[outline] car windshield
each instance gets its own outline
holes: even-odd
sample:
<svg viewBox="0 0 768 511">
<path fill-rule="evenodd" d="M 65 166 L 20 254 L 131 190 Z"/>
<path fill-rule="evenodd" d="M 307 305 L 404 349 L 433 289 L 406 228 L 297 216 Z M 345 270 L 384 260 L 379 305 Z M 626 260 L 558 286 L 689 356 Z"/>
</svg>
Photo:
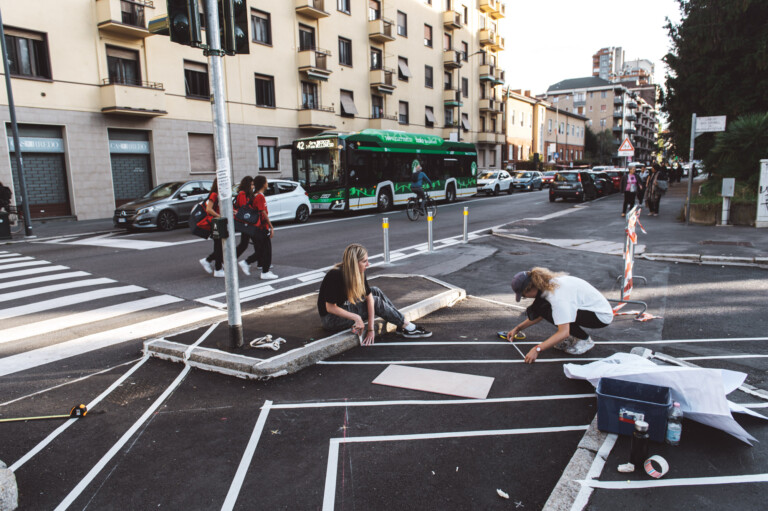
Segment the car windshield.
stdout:
<svg viewBox="0 0 768 511">
<path fill-rule="evenodd" d="M 160 185 L 146 193 L 142 198 L 149 199 L 161 199 L 169 197 L 177 190 L 183 185 L 183 182 L 173 182 L 171 183 L 165 183 Z"/>
<path fill-rule="evenodd" d="M 578 174 L 576 173 L 558 173 L 555 178 L 555 181 L 562 182 L 574 182 L 578 181 Z"/>
<path fill-rule="evenodd" d="M 522 178 L 529 179 L 532 177 L 532 173 L 530 172 L 518 172 L 516 176 L 518 178 Z"/>
<path fill-rule="evenodd" d="M 494 172 L 487 172 L 482 174 L 477 178 L 480 179 L 495 179 L 498 177 L 498 173 Z"/>
<path fill-rule="evenodd" d="M 548 171 L 543 173 L 545 174 L 543 175 L 548 176 L 554 176 L 556 173 L 556 171 Z"/>
</svg>

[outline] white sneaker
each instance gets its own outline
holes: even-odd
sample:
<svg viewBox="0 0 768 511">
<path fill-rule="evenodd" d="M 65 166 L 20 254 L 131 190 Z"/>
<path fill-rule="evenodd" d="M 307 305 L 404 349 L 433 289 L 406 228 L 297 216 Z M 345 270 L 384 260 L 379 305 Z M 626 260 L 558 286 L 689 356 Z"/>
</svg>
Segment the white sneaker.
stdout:
<svg viewBox="0 0 768 511">
<path fill-rule="evenodd" d="M 270 272 L 262 273 L 260 278 L 263 280 L 270 280 L 277 279 L 279 275 L 274 274 L 273 272 L 269 271 Z"/>
<path fill-rule="evenodd" d="M 570 347 L 565 350 L 568 353 L 572 355 L 580 355 L 585 353 L 594 347 L 594 341 L 589 337 L 583 340 L 577 339 L 575 341 Z"/>
<path fill-rule="evenodd" d="M 571 336 L 570 336 L 565 339 L 559 343 L 552 347 L 555 349 L 568 352 L 568 350 L 572 347 L 575 342 L 575 339 Z"/>
<path fill-rule="evenodd" d="M 213 272 L 213 268 L 210 262 L 203 258 L 203 259 L 199 260 L 199 262 L 204 269 L 208 274 L 212 274 Z"/>
<path fill-rule="evenodd" d="M 223 269 L 219 270 L 215 270 L 213 273 L 213 276 L 219 278 L 223 278 L 225 277 L 225 273 Z"/>
<path fill-rule="evenodd" d="M 237 263 L 245 275 L 251 275 L 250 269 L 250 265 L 244 260 L 242 260 Z"/>
</svg>

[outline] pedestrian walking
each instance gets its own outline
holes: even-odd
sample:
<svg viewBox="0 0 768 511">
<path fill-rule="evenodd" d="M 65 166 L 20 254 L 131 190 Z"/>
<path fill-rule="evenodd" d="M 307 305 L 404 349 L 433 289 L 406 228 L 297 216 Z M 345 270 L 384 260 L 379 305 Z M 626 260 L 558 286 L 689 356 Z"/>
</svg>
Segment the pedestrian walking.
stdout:
<svg viewBox="0 0 768 511">
<path fill-rule="evenodd" d="M 649 173 L 649 172 L 645 166 L 641 165 L 637 171 L 636 169 L 636 175 L 639 177 L 637 195 L 637 201 L 639 205 L 642 205 L 646 195 L 646 183 Z"/>
<path fill-rule="evenodd" d="M 253 199 L 254 195 L 254 182 L 253 178 L 249 176 L 242 177 L 242 179 L 238 187 L 238 192 L 235 199 L 234 210 L 234 214 L 236 217 L 238 209 L 249 206 Z M 250 236 L 245 232 L 241 232 L 241 238 L 239 243 L 236 248 L 236 257 L 239 258 L 247 249 L 252 240 Z M 235 222 L 239 222 L 236 218 Z M 248 275 L 251 273 L 245 273 Z"/>
<path fill-rule="evenodd" d="M 213 239 L 213 252 L 199 261 L 206 272 L 218 278 L 223 278 L 225 275 L 223 269 L 223 252 L 221 239 Z M 210 231 L 212 228 L 212 222 L 214 218 L 220 218 L 220 212 L 217 179 L 214 179 L 211 190 L 208 197 L 205 202 L 206 217 L 199 222 L 197 226 Z"/>
<path fill-rule="evenodd" d="M 383 318 L 387 322 L 396 325 L 398 334 L 406 338 L 421 338 L 430 337 L 432 333 L 409 322 L 384 293 L 378 287 L 370 287 L 364 272 L 369 267 L 368 252 L 361 244 L 350 244 L 344 251 L 342 261 L 334 266 L 325 276 L 321 284 L 317 301 L 317 306 L 323 328 L 328 331 L 336 332 L 351 328 L 353 332 L 362 338 L 362 345 L 373 345 L 375 337 L 374 329 L 376 316 Z"/>
<path fill-rule="evenodd" d="M 651 171 L 646 182 L 646 201 L 648 205 L 649 212 L 649 216 L 658 216 L 661 196 L 666 192 L 667 176 L 663 175 L 661 167 L 655 163 L 651 166 Z"/>
<path fill-rule="evenodd" d="M 526 310 L 527 318 L 507 333 L 507 340 L 513 341 L 516 334 L 529 327 L 538 323 L 543 319 L 556 326 L 558 330 L 544 341 L 533 347 L 525 356 L 525 363 L 533 363 L 541 352 L 553 347 L 574 355 L 581 355 L 594 347 L 594 342 L 582 328 L 604 328 L 612 322 L 613 314 L 611 306 L 601 293 L 586 281 L 563 273 L 555 273 L 544 267 L 535 267 L 528 271 L 522 271 L 514 275 L 511 285 L 516 295 L 517 303 L 523 297 L 535 299 Z"/>
<path fill-rule="evenodd" d="M 12 194 L 11 189 L 7 186 L 0 182 L 0 209 L 4 209 L 7 211 L 9 207 L 11 202 Z"/>
<path fill-rule="evenodd" d="M 623 174 L 621 179 L 620 188 L 619 188 L 624 194 L 624 202 L 621 216 L 625 217 L 628 209 L 632 209 L 634 206 L 638 189 L 638 179 L 635 172 L 636 172 L 635 167 L 629 167 L 628 172 Z"/>
<path fill-rule="evenodd" d="M 250 275 L 250 265 L 257 261 L 262 270 L 260 278 L 264 280 L 278 279 L 278 275 L 270 271 L 272 259 L 272 245 L 271 241 L 274 235 L 274 228 L 269 218 L 266 200 L 264 193 L 268 187 L 266 176 L 260 175 L 254 178 L 254 184 L 255 194 L 252 200 L 251 207 L 258 212 L 258 220 L 256 224 L 256 233 L 253 239 L 255 249 L 253 254 L 243 261 L 238 262 L 241 269 L 246 275 Z"/>
</svg>

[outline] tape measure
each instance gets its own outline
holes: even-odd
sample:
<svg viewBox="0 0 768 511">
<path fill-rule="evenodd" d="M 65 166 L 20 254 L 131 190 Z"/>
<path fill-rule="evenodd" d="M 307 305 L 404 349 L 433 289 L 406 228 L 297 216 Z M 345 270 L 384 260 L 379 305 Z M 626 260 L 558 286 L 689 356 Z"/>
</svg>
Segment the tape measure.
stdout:
<svg viewBox="0 0 768 511">
<path fill-rule="evenodd" d="M 44 416 L 24 417 L 0 419 L 0 423 L 5 422 L 27 421 L 34 420 L 60 419 L 67 418 L 80 418 L 85 416 L 88 412 L 87 408 L 85 404 L 79 404 L 72 408 L 69 414 L 53 415 Z"/>
</svg>

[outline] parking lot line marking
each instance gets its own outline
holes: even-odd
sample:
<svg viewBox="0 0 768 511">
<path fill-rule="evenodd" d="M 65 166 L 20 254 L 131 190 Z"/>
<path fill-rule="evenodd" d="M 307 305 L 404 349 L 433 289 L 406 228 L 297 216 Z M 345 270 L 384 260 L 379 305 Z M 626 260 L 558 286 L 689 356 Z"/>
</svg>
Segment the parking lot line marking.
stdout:
<svg viewBox="0 0 768 511">
<path fill-rule="evenodd" d="M 73 314 L 60 318 L 51 319 L 7 329 L 3 331 L 3 336 L 0 340 L 0 345 L 6 343 L 55 331 L 113 318 L 132 313 L 181 301 L 184 299 L 168 295 L 161 295 L 153 297 L 123 303 Z"/>
<path fill-rule="evenodd" d="M 526 310 L 526 307 L 510 303 L 495 300 L 474 295 L 468 295 L 467 298 L 472 298 L 477 299 L 502 306 L 514 308 L 520 310 Z"/>
<path fill-rule="evenodd" d="M 340 443 L 363 443 L 378 442 L 424 440 L 455 438 L 463 438 L 493 436 L 502 436 L 584 431 L 590 426 L 586 425 L 579 425 L 577 426 L 568 426 L 537 428 L 527 428 L 496 430 L 468 431 L 399 435 L 394 435 L 335 438 L 330 439 L 328 460 L 323 505 L 323 511 L 333 511 L 335 502 L 336 483 L 338 468 L 338 454 Z"/>
<path fill-rule="evenodd" d="M 30 261 L 34 259 L 31 257 L 26 256 L 22 256 L 20 257 L 16 257 L 5 259 L 0 260 L 0 269 L 2 269 L 5 265 L 9 263 L 13 263 L 25 261 Z"/>
<path fill-rule="evenodd" d="M 495 360 L 400 360 L 378 361 L 318 361 L 317 364 L 328 365 L 377 365 L 400 364 L 463 364 L 511 364 L 524 363 L 524 360 L 516 359 L 497 359 Z M 538 358 L 537 362 L 551 363 L 554 362 L 589 362 L 601 360 L 603 358 L 566 358 L 544 359 Z M 711 357 L 715 359 L 720 357 Z"/>
<path fill-rule="evenodd" d="M 606 461 L 618 438 L 618 434 L 610 433 L 605 438 L 595 456 L 586 476 L 587 480 L 594 480 L 600 476 L 603 470 Z M 592 488 L 582 485 L 577 495 L 572 504 L 570 511 L 582 511 L 586 506 L 593 491 Z"/>
<path fill-rule="evenodd" d="M 138 292 L 147 290 L 143 287 L 132 285 L 128 286 L 116 287 L 76 294 L 15 307 L 0 310 L 0 320 L 8 319 L 19 316 L 54 309 L 107 297 Z"/>
<path fill-rule="evenodd" d="M 490 404 L 533 401 L 536 402 L 540 401 L 595 398 L 597 394 L 593 393 L 587 394 L 553 395 L 525 396 L 521 396 L 502 398 L 474 399 L 453 399 L 431 400 L 403 400 L 381 401 L 358 401 L 316 402 L 272 404 L 271 409 L 303 409 L 326 408 L 357 407 L 398 406 L 448 405 Z"/>
<path fill-rule="evenodd" d="M 90 273 L 82 271 L 76 271 L 74 272 L 68 272 L 51 275 L 36 277 L 12 281 L 3 283 L 3 289 L 7 289 L 13 287 L 17 287 L 45 282 L 49 282 L 71 278 L 76 278 L 90 276 Z"/>
<path fill-rule="evenodd" d="M 43 294 L 47 294 L 58 291 L 86 287 L 115 283 L 115 280 L 107 278 L 96 278 L 83 280 L 67 283 L 38 287 L 30 289 L 8 293 L 0 295 L 0 302 L 3 302 Z"/>
<path fill-rule="evenodd" d="M 272 401 L 266 400 L 262 408 L 248 443 L 242 457 L 236 473 L 221 509 L 224 511 L 233 509 L 239 495 L 243 483 L 265 425 L 267 418 L 269 414 Z"/>
<path fill-rule="evenodd" d="M 48 264 L 52 264 L 48 261 L 42 260 L 34 261 L 7 264 L 0 267 L 0 271 L 4 271 L 17 268 L 23 268 L 33 266 L 38 266 Z M 2 274 L 0 274 L 0 278 L 4 278 Z"/>
<path fill-rule="evenodd" d="M 753 474 L 729 476 L 719 476 L 686 478 L 630 481 L 632 482 L 618 481 L 576 481 L 584 485 L 587 485 L 593 488 L 617 490 L 630 490 L 652 488 L 683 486 L 692 486 L 738 484 L 768 482 L 768 473 L 761 474 Z"/>
<path fill-rule="evenodd" d="M 65 266 L 55 265 L 54 266 L 50 266 L 34 268 L 24 270 L 20 270 L 13 272 L 0 273 L 0 280 L 5 279 L 14 278 L 24 276 L 56 271 L 69 270 L 70 268 Z"/>
</svg>

